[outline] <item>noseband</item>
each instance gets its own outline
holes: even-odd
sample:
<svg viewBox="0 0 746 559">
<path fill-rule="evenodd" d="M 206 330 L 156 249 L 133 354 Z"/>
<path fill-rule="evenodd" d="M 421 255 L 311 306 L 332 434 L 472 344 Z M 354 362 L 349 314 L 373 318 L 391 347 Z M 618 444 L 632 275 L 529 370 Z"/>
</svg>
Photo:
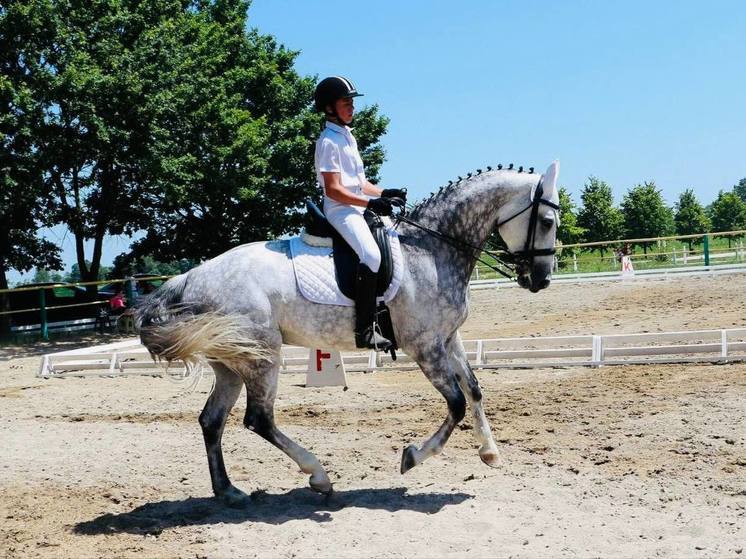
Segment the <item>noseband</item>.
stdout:
<svg viewBox="0 0 746 559">
<path fill-rule="evenodd" d="M 530 204 L 510 217 L 497 224 L 498 228 L 531 208 L 531 212 L 526 240 L 523 250 L 514 252 L 507 251 L 501 255 L 425 226 L 405 216 L 403 211 L 393 217 L 397 222 L 403 222 L 418 228 L 454 247 L 461 252 L 469 253 L 480 262 L 508 279 L 515 280 L 514 275 L 499 268 L 481 258 L 480 253 L 485 253 L 514 272 L 514 265 L 519 264 L 530 265 L 536 256 L 554 255 L 556 251 L 554 247 L 546 249 L 536 249 L 534 245 L 536 235 L 535 231 L 538 218 L 539 206 L 543 204 L 558 211 L 560 206 L 548 200 L 542 198 L 543 194 L 543 176 L 541 176 Z"/>
</svg>

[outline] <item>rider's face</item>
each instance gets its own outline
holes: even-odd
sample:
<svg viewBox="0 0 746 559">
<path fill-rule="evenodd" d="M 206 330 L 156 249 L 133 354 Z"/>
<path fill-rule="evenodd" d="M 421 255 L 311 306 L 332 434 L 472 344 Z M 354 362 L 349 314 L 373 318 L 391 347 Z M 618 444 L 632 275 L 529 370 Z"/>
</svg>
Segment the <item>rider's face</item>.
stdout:
<svg viewBox="0 0 746 559">
<path fill-rule="evenodd" d="M 343 98 L 335 101 L 335 107 L 336 113 L 341 121 L 345 124 L 352 122 L 354 111 L 354 103 L 352 98 Z"/>
</svg>

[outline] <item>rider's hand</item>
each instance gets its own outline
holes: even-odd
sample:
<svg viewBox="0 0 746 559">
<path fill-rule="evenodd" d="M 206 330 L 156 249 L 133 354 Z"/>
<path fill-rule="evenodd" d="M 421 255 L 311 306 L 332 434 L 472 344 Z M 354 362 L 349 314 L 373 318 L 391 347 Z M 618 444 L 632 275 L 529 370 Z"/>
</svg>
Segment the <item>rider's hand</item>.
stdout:
<svg viewBox="0 0 746 559">
<path fill-rule="evenodd" d="M 389 216 L 392 214 L 395 203 L 394 199 L 386 198 L 383 197 L 379 198 L 374 198 L 369 200 L 366 208 L 381 216 Z"/>
<path fill-rule="evenodd" d="M 402 200 L 406 203 L 407 195 L 407 189 L 405 188 L 401 189 L 394 188 L 390 189 L 383 189 L 380 197 L 389 198 L 398 198 Z"/>
</svg>

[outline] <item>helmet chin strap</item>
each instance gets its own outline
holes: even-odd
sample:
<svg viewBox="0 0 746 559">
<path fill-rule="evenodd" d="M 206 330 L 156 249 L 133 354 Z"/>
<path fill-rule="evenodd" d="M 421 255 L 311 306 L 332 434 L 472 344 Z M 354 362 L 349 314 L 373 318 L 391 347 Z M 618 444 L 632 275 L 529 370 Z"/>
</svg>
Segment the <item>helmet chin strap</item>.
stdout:
<svg viewBox="0 0 746 559">
<path fill-rule="evenodd" d="M 330 120 L 336 124 L 344 126 L 348 126 L 352 123 L 352 119 L 348 122 L 343 121 L 342 119 L 333 107 L 331 112 L 327 111 L 325 112 L 327 120 Z"/>
</svg>

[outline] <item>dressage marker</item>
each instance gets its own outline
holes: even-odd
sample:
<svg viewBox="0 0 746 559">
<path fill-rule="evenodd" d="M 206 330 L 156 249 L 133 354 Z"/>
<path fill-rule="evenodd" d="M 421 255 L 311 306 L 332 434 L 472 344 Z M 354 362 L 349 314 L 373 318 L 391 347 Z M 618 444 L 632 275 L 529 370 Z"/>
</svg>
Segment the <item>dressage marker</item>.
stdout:
<svg viewBox="0 0 746 559">
<path fill-rule="evenodd" d="M 342 386 L 347 387 L 347 382 L 344 363 L 341 352 L 337 350 L 325 350 L 316 348 L 309 350 L 306 386 L 311 387 L 334 386 Z"/>
</svg>

